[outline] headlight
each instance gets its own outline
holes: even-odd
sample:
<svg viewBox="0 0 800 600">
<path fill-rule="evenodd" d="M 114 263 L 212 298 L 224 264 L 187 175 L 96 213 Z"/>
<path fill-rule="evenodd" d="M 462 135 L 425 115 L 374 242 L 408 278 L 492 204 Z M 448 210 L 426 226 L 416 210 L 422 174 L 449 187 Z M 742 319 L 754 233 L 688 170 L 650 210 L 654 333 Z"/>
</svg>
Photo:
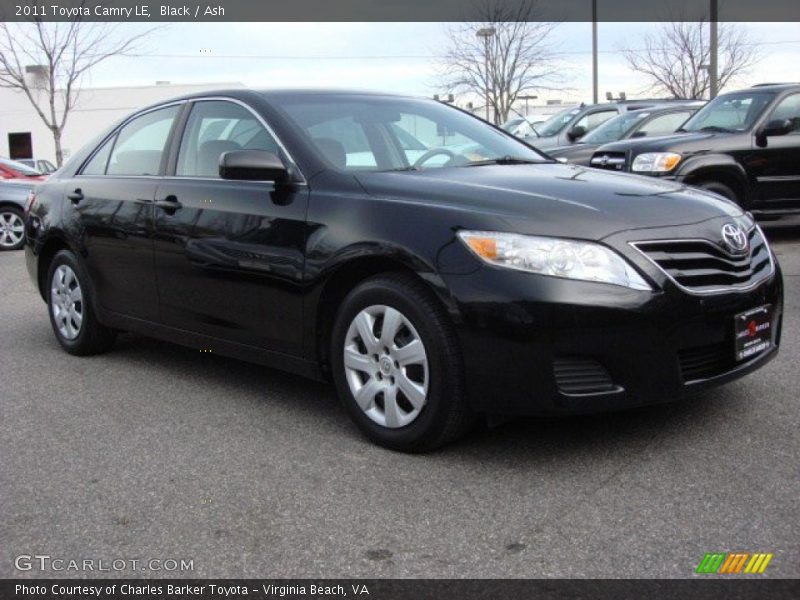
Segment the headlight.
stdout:
<svg viewBox="0 0 800 600">
<path fill-rule="evenodd" d="M 505 233 L 470 231 L 459 231 L 458 236 L 474 254 L 489 264 L 544 275 L 611 284 L 648 292 L 652 289 L 634 269 L 618 254 L 602 245 L 589 242 Z"/>
<path fill-rule="evenodd" d="M 669 151 L 664 153 L 644 153 L 636 156 L 631 167 L 633 172 L 669 172 L 681 161 L 681 155 Z"/>
</svg>

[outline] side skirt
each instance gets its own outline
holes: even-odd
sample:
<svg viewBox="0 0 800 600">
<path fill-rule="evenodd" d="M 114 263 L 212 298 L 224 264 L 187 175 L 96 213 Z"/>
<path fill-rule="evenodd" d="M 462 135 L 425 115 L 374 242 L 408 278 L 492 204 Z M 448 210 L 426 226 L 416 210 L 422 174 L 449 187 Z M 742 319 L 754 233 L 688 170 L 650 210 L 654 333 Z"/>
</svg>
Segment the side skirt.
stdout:
<svg viewBox="0 0 800 600">
<path fill-rule="evenodd" d="M 108 327 L 131 332 L 196 349 L 211 349 L 217 354 L 285 371 L 318 381 L 327 381 L 317 362 L 252 346 L 241 344 L 202 334 L 124 315 L 102 309 L 99 320 Z"/>
</svg>

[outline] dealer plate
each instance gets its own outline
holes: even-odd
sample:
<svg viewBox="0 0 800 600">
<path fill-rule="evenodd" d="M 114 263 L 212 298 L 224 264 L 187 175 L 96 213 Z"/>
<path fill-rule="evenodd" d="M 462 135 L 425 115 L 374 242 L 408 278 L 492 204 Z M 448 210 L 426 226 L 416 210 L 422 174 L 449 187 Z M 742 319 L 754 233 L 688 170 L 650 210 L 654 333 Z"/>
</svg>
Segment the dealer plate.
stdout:
<svg viewBox="0 0 800 600">
<path fill-rule="evenodd" d="M 735 357 L 737 361 L 744 361 L 764 352 L 772 347 L 772 305 L 765 305 L 734 316 L 735 326 Z"/>
</svg>

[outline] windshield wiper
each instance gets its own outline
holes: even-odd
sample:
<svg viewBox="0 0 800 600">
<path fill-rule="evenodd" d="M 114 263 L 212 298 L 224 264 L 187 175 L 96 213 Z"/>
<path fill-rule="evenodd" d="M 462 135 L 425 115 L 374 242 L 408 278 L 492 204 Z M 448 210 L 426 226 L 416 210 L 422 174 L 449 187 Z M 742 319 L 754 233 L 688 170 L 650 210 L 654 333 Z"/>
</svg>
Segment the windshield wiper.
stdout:
<svg viewBox="0 0 800 600">
<path fill-rule="evenodd" d="M 733 130 L 724 127 L 712 125 L 710 126 L 706 126 L 699 129 L 699 131 L 721 132 L 726 133 L 733 133 Z"/>
<path fill-rule="evenodd" d="M 540 164 L 546 161 L 529 159 L 525 158 L 508 156 L 498 158 L 481 160 L 477 161 L 472 161 L 465 165 L 464 166 L 472 167 L 490 165 L 506 165 L 529 164 Z"/>
</svg>

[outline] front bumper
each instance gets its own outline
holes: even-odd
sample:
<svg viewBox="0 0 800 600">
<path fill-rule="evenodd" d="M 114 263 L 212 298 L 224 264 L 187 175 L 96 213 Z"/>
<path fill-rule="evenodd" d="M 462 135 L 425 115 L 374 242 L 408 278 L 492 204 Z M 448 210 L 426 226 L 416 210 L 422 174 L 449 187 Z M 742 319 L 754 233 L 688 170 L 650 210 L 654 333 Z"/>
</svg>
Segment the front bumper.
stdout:
<svg viewBox="0 0 800 600">
<path fill-rule="evenodd" d="M 678 400 L 692 390 L 727 382 L 754 371 L 776 356 L 779 347 L 783 309 L 783 289 L 780 269 L 776 262 L 774 273 L 752 290 L 701 296 L 689 294 L 662 278 L 655 292 L 640 292 L 620 287 L 533 275 L 484 266 L 469 274 L 446 276 L 446 281 L 457 307 L 459 335 L 464 358 L 470 403 L 476 411 L 498 414 L 538 415 L 601 412 Z M 772 348 L 746 362 L 736 363 L 734 356 L 734 315 L 765 304 L 773 306 Z"/>
</svg>

